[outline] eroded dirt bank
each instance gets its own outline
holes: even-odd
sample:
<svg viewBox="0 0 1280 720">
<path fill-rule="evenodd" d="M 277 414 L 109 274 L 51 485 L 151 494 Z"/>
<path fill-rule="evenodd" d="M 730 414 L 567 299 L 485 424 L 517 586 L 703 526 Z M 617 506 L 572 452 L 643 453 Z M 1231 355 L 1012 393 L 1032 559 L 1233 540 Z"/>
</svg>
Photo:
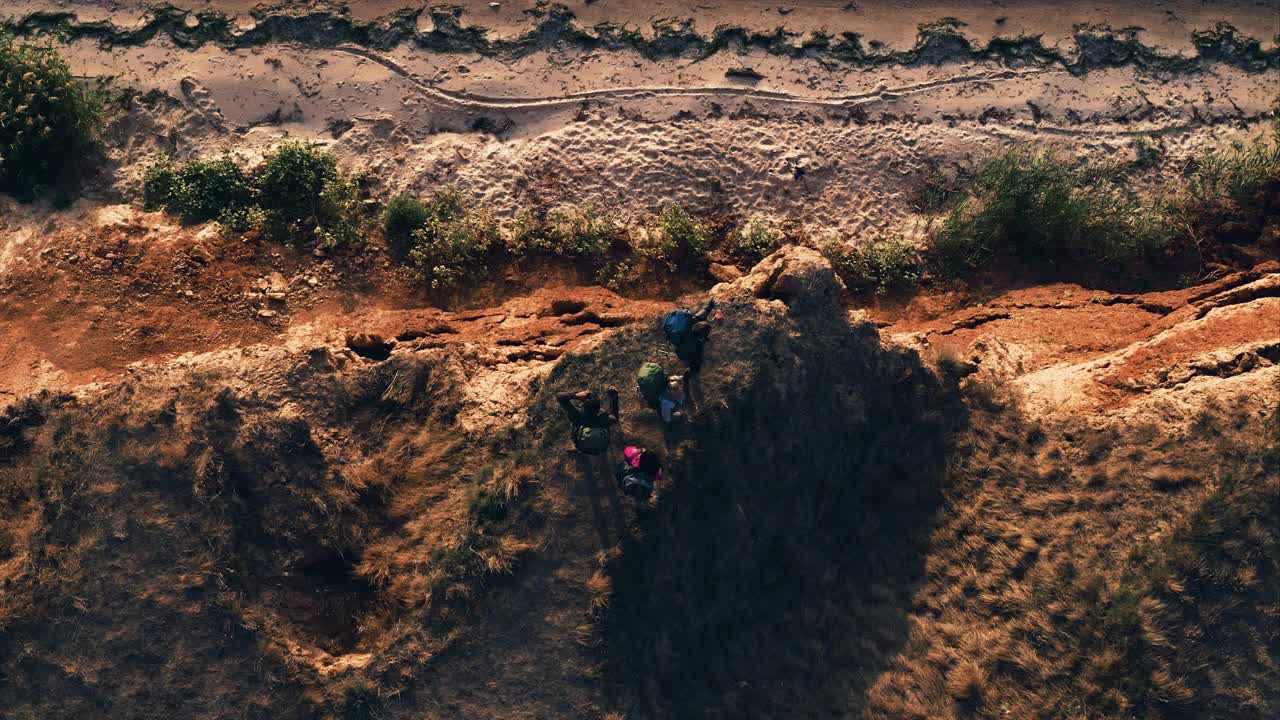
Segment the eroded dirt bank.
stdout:
<svg viewBox="0 0 1280 720">
<path fill-rule="evenodd" d="M 1033 714 L 1045 697 L 1109 715 L 1217 712 L 1265 718 L 1276 701 L 1267 639 L 1277 630 L 1266 603 L 1275 541 L 1277 363 L 1250 337 L 1251 361 L 1127 389 L 1127 404 L 1063 411 L 1038 399 L 1063 382 L 1034 372 L 1009 386 L 1009 350 L 964 359 L 884 341 L 870 321 L 845 317 L 833 271 L 811 250 L 788 247 L 742 279 L 713 289 L 723 308 L 690 425 L 665 433 L 648 412 L 627 401 L 622 421 L 626 439 L 666 450 L 670 480 L 652 504 L 638 507 L 618 494 L 606 466 L 565 453 L 564 424 L 551 394 L 583 383 L 628 385 L 636 363 L 660 344 L 652 309 L 585 294 L 455 318 L 456 334 L 420 319 L 383 360 L 324 343 L 264 344 L 137 367 L 128 379 L 70 395 L 36 395 L 7 410 L 2 474 L 5 491 L 5 704 L 16 717 L 152 712 L 207 717 L 566 717 L 798 716 L 960 716 L 988 706 Z M 1155 340 L 1230 327 L 1233 315 L 1267 307 L 1276 272 L 1212 288 Z M 1056 374 L 1115 392 L 1111 377 L 1153 340 L 1092 363 L 1056 366 Z M 519 339 L 498 329 L 524 312 L 530 337 Z M 1166 637 L 1192 627 L 1208 635 L 1173 647 Z M 1217 662 L 1251 668 L 1228 678 L 1203 670 Z M 1242 545 L 1201 546 L 1197 536 L 1235 537 Z"/>
</svg>

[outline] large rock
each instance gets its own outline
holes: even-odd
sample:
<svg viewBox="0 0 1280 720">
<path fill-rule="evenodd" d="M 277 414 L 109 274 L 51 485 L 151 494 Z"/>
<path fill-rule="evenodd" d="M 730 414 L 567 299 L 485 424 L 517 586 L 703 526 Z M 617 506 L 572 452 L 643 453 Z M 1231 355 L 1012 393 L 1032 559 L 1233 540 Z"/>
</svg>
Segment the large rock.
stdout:
<svg viewBox="0 0 1280 720">
<path fill-rule="evenodd" d="M 787 245 L 765 258 L 748 273 L 735 281 L 715 286 L 712 296 L 728 296 L 745 292 L 757 298 L 781 300 L 791 307 L 821 308 L 835 306 L 846 288 L 822 253 L 803 246 Z"/>
</svg>

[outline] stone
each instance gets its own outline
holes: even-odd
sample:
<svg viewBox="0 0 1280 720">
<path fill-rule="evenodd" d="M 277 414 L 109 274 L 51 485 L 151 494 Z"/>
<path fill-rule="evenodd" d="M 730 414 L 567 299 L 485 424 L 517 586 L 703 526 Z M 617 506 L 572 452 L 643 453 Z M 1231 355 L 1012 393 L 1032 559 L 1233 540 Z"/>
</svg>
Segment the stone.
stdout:
<svg viewBox="0 0 1280 720">
<path fill-rule="evenodd" d="M 743 276 L 742 270 L 735 266 L 716 263 L 711 263 L 709 267 L 709 272 L 713 278 L 720 282 L 731 282 Z"/>
</svg>

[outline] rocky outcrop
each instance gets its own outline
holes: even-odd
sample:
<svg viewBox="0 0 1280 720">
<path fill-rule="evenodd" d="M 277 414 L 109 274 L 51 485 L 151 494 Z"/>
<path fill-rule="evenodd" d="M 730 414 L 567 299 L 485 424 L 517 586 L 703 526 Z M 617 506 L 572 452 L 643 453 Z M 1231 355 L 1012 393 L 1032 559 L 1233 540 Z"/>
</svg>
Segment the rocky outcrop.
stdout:
<svg viewBox="0 0 1280 720">
<path fill-rule="evenodd" d="M 713 288 L 712 295 L 718 299 L 743 294 L 765 300 L 776 299 L 805 313 L 819 308 L 828 309 L 835 307 L 846 288 L 825 258 L 814 249 L 790 244 L 768 256 L 744 276 Z"/>
</svg>

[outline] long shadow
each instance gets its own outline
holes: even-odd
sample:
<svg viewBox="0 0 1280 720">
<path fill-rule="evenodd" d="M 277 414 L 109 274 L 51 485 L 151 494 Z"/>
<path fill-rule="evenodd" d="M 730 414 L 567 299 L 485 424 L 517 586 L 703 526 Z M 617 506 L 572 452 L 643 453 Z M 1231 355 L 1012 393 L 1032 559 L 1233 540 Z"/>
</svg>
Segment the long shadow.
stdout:
<svg viewBox="0 0 1280 720">
<path fill-rule="evenodd" d="M 793 341 L 781 336 L 760 337 L 758 346 L 771 349 L 790 341 L 805 360 L 800 369 L 753 362 L 753 377 L 708 377 L 711 393 L 728 401 L 703 413 L 656 509 L 641 514 L 641 539 L 625 541 L 622 558 L 610 568 L 616 592 L 606 627 L 608 700 L 629 718 L 856 717 L 866 691 L 907 640 L 912 593 L 924 576 L 922 544 L 939 501 L 949 431 L 966 421 L 954 381 L 941 379 L 922 366 L 915 353 L 886 351 L 876 342 L 850 342 L 827 326 L 813 330 L 823 334 Z"/>
<path fill-rule="evenodd" d="M 586 496 L 591 507 L 593 524 L 599 537 L 601 550 L 607 550 L 619 544 L 626 535 L 626 524 L 622 506 L 607 466 L 609 455 L 594 457 L 575 452 L 575 462 L 580 480 L 579 493 Z M 609 506 L 607 512 L 602 503 L 602 495 Z"/>
</svg>

